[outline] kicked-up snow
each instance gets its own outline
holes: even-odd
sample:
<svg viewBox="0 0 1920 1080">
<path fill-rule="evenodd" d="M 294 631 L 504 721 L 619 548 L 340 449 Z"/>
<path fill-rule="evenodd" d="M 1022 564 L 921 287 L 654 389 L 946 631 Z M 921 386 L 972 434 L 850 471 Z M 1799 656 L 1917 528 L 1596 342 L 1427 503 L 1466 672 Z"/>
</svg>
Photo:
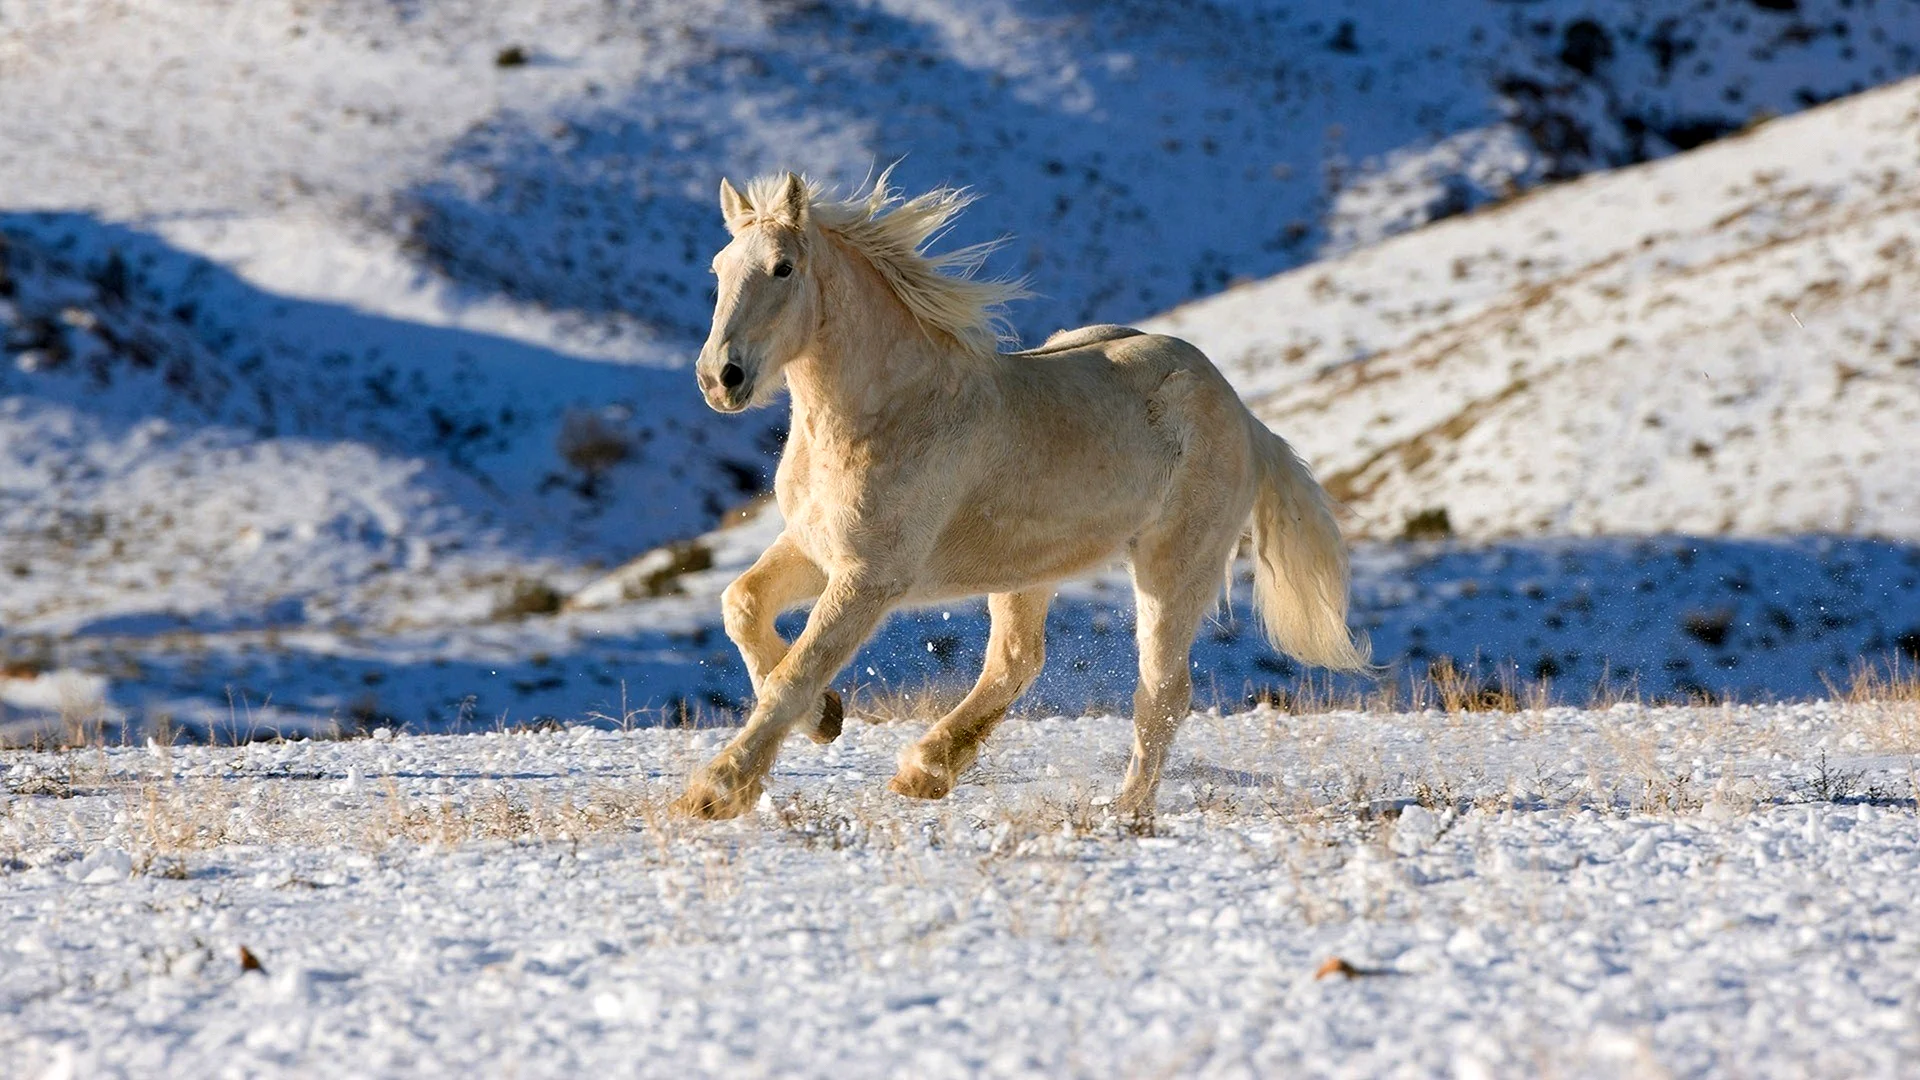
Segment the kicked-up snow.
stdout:
<svg viewBox="0 0 1920 1080">
<path fill-rule="evenodd" d="M 791 746 L 758 813 L 725 825 L 696 825 L 663 812 L 684 776 L 725 731 L 580 728 L 420 737 L 8 754 L 0 806 L 0 1050 L 14 1075 L 683 1075 L 1902 1076 L 1920 1059 L 1920 836 L 1914 811 L 1920 712 L 1904 703 L 1485 713 L 1198 714 L 1187 722 L 1153 827 L 1132 829 L 1108 812 L 1131 732 L 1116 716 L 1009 720 L 968 782 L 942 804 L 908 802 L 883 791 L 896 754 L 921 725 L 851 723 L 838 744 Z"/>
</svg>

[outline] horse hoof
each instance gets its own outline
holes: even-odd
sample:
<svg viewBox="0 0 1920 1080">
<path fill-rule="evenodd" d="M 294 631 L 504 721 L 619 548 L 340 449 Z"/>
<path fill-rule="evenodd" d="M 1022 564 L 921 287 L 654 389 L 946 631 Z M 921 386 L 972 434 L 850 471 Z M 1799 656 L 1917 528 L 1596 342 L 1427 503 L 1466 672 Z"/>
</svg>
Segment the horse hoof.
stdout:
<svg viewBox="0 0 1920 1080">
<path fill-rule="evenodd" d="M 1151 836 L 1157 800 L 1157 791 L 1132 788 L 1125 788 L 1114 803 L 1114 812 L 1121 821 L 1137 832 Z"/>
<path fill-rule="evenodd" d="M 762 785 L 757 781 L 727 788 L 706 775 L 691 779 L 685 792 L 673 805 L 674 811 L 685 816 L 706 820 L 722 820 L 737 817 L 751 809 L 758 803 Z"/>
<path fill-rule="evenodd" d="M 740 816 L 752 805 L 752 801 L 728 797 L 710 789 L 701 791 L 689 790 L 672 805 L 676 813 L 696 819 L 713 821 L 730 819 Z"/>
<path fill-rule="evenodd" d="M 903 764 L 894 777 L 890 779 L 887 786 L 890 791 L 906 797 L 931 800 L 941 799 L 950 793 L 952 786 L 951 780 L 944 778 L 915 765 Z"/>
<path fill-rule="evenodd" d="M 841 696 L 837 691 L 829 690 L 824 693 L 821 713 L 816 727 L 807 733 L 815 743 L 826 744 L 834 741 L 842 734 L 844 718 L 844 706 Z"/>
</svg>

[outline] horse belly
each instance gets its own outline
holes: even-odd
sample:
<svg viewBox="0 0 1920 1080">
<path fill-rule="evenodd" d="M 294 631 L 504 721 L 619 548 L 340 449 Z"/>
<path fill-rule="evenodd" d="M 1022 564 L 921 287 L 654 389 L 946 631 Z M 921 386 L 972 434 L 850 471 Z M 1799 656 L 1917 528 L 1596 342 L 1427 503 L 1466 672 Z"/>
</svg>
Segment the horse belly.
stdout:
<svg viewBox="0 0 1920 1080">
<path fill-rule="evenodd" d="M 1063 500 L 1052 507 L 976 506 L 956 516 L 944 531 L 915 593 L 925 592 L 927 599 L 1018 590 L 1109 566 L 1124 556 L 1128 543 L 1152 516 L 1152 504 L 1138 497 L 1095 501 L 1090 505 L 1083 495 L 1079 505 Z"/>
</svg>

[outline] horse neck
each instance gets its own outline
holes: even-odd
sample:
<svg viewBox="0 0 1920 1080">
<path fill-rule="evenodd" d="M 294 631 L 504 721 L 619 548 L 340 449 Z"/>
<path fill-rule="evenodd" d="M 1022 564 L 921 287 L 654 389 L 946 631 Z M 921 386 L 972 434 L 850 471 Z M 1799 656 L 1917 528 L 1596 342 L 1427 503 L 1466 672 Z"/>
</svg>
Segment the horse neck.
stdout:
<svg viewBox="0 0 1920 1080">
<path fill-rule="evenodd" d="M 879 428 L 902 410 L 922 408 L 929 396 L 951 394 L 967 373 L 954 345 L 944 345 L 926 332 L 881 276 L 863 257 L 846 249 L 838 240 L 819 236 L 821 257 L 814 259 L 820 311 L 819 327 L 809 348 L 788 365 L 787 377 L 793 403 L 795 432 L 802 432 L 822 423 L 852 435 Z"/>
</svg>

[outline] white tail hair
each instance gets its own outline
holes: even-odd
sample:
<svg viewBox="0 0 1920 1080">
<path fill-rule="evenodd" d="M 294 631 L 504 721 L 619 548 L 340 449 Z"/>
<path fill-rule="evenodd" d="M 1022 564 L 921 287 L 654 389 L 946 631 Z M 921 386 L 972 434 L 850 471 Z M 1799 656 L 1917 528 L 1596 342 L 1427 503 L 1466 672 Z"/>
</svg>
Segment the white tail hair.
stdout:
<svg viewBox="0 0 1920 1080">
<path fill-rule="evenodd" d="M 1249 416 L 1249 435 L 1255 450 L 1257 490 L 1252 520 L 1256 606 L 1273 647 L 1303 662 L 1338 670 L 1363 671 L 1369 669 L 1371 650 L 1365 635 L 1353 636 L 1348 630 L 1349 574 L 1348 556 L 1328 496 L 1287 442 Z"/>
</svg>

